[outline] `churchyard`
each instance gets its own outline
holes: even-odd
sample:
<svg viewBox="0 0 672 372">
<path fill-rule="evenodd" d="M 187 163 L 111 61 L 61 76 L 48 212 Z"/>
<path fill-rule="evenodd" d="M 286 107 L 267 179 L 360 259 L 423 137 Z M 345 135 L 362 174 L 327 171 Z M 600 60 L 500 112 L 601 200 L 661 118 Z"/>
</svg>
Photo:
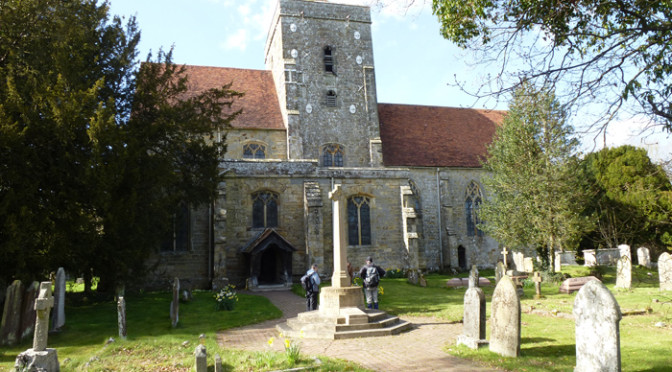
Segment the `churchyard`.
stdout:
<svg viewBox="0 0 672 372">
<path fill-rule="evenodd" d="M 189 371 L 194 367 L 194 352 L 202 333 L 211 368 L 215 352 L 221 355 L 225 370 L 275 370 L 289 367 L 285 353 L 236 351 L 235 345 L 219 345 L 215 339 L 216 331 L 280 317 L 279 311 L 262 296 L 240 294 L 234 311 L 216 311 L 212 291 L 195 291 L 190 301 L 180 301 L 178 325 L 173 328 L 169 314 L 172 292 L 128 294 L 126 307 L 128 336 L 126 340 L 119 338 L 117 324 L 117 302 L 109 300 L 104 301 L 68 291 L 66 303 L 67 320 L 61 331 L 49 334 L 48 347 L 57 349 L 62 371 L 92 370 L 141 371 Z M 519 357 L 504 357 L 492 352 L 486 346 L 476 350 L 454 344 L 446 344 L 445 353 L 474 360 L 485 365 L 516 371 L 572 371 L 575 365 L 575 326 L 572 313 L 577 291 L 570 294 L 559 293 L 560 282 L 544 281 L 541 286 L 542 299 L 535 299 L 534 281 L 528 279 L 521 282 L 524 295 L 521 299 L 521 341 Z M 655 269 L 632 267 L 632 289 L 615 289 L 616 267 L 601 267 L 593 268 L 617 300 L 623 316 L 619 326 L 622 371 L 665 370 L 672 361 L 669 350 L 672 333 L 672 293 L 659 291 L 658 275 Z M 427 287 L 409 284 L 405 278 L 383 279 L 384 293 L 380 300 L 381 308 L 400 317 L 429 316 L 456 323 L 462 322 L 465 287 L 449 288 L 445 283 L 455 276 L 432 274 L 424 277 Z M 486 298 L 486 340 L 491 338 L 491 316 L 495 277 L 494 270 L 482 270 L 479 276 L 489 279 L 492 285 L 481 287 Z M 17 355 L 30 347 L 31 342 L 24 340 L 20 345 L 0 348 L 0 370 L 10 370 Z M 349 362 L 323 358 L 321 370 L 364 370 Z M 592 269 L 580 266 L 564 266 L 563 273 L 576 277 L 588 275 Z M 305 367 L 315 362 L 303 354 L 296 365 Z M 468 273 L 457 275 L 466 279 Z"/>
</svg>

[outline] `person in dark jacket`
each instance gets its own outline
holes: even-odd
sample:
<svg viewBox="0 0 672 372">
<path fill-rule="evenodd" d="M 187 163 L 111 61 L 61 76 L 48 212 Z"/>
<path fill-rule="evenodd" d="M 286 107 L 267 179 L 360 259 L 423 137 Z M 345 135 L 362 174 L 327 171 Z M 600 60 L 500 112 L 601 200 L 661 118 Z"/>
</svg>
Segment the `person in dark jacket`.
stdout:
<svg viewBox="0 0 672 372">
<path fill-rule="evenodd" d="M 368 256 L 366 260 L 366 265 L 361 268 L 359 274 L 362 279 L 366 297 L 367 307 L 368 308 L 378 309 L 378 287 L 380 279 L 385 275 L 385 270 L 373 264 L 372 257 Z"/>
<path fill-rule="evenodd" d="M 301 282 L 306 284 L 306 303 L 307 311 L 317 310 L 318 304 L 318 296 L 319 292 L 320 278 L 318 272 L 318 264 L 313 264 L 310 270 L 307 271 L 305 275 L 301 278 Z"/>
</svg>

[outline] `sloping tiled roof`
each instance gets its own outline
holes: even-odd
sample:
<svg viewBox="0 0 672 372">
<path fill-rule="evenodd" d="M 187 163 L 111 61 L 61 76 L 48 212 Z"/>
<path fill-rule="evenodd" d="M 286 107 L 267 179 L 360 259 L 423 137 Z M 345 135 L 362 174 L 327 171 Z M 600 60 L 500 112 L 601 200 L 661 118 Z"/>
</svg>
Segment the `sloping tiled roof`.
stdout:
<svg viewBox="0 0 672 372">
<path fill-rule="evenodd" d="M 231 89 L 240 92 L 245 92 L 244 96 L 235 100 L 232 109 L 232 113 L 242 108 L 243 112 L 231 123 L 234 128 L 249 129 L 260 129 L 285 130 L 278 99 L 271 71 L 186 65 L 186 73 L 189 78 L 189 94 L 196 94 L 207 89 L 218 88 L 226 84 L 233 83 Z"/>
<path fill-rule="evenodd" d="M 481 161 L 486 155 L 486 146 L 491 143 L 497 125 L 501 124 L 505 111 L 482 110 L 476 109 L 409 105 L 393 104 L 378 104 L 384 165 L 389 166 L 452 167 L 481 167 Z"/>
</svg>

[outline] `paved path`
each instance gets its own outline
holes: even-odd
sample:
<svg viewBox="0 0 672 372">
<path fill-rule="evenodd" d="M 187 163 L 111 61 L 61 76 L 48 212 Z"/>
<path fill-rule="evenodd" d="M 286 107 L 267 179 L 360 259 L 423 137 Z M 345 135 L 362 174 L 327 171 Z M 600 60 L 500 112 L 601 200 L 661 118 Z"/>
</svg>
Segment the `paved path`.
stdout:
<svg viewBox="0 0 672 372">
<path fill-rule="evenodd" d="M 336 340 L 321 340 L 305 339 L 301 341 L 301 354 L 310 356 L 321 355 L 353 361 L 369 369 L 379 371 L 416 371 L 420 372 L 439 371 L 495 371 L 494 369 L 481 367 L 471 362 L 448 355 L 441 349 L 447 344 L 453 344 L 463 325 L 447 323 L 433 318 L 403 317 L 413 324 L 412 329 L 399 335 L 382 337 Z M 305 300 L 289 291 L 257 292 L 266 297 L 283 312 L 282 318 L 220 332 L 217 337 L 221 346 L 253 351 L 258 350 L 268 350 L 268 339 L 272 337 L 279 338 L 275 325 L 305 310 Z M 283 350 L 282 342 L 274 342 L 273 349 L 279 351 Z"/>
</svg>

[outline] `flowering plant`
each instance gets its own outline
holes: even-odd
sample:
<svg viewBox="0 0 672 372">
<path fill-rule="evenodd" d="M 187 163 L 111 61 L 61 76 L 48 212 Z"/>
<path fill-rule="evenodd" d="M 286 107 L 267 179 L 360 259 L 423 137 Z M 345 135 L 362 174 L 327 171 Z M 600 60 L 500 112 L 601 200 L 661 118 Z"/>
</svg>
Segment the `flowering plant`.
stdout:
<svg viewBox="0 0 672 372">
<path fill-rule="evenodd" d="M 216 301 L 216 310 L 233 310 L 235 304 L 238 300 L 238 297 L 234 285 L 229 284 L 213 296 Z"/>
</svg>

